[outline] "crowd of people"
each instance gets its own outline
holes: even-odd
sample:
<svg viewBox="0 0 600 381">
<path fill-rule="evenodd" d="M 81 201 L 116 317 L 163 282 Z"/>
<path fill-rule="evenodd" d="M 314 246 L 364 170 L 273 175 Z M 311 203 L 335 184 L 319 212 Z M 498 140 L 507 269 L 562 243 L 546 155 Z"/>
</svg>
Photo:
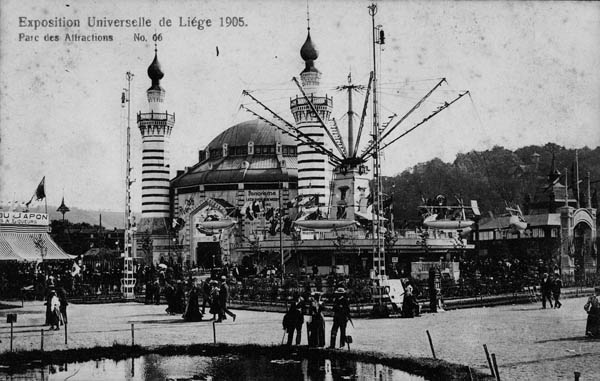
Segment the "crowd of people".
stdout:
<svg viewBox="0 0 600 381">
<path fill-rule="evenodd" d="M 161 297 L 163 294 L 167 305 L 166 312 L 171 315 L 181 315 L 187 321 L 201 321 L 209 308 L 207 313 L 212 314 L 211 322 L 213 320 L 218 323 L 226 320 L 229 315 L 235 322 L 236 314 L 229 310 L 228 305 L 230 294 L 227 275 L 221 275 L 220 280 L 214 279 L 218 276 L 211 276 L 198 283 L 195 279 L 189 279 L 186 286 L 182 280 L 167 279 L 161 284 L 160 278 L 156 278 L 153 282 L 148 282 L 146 289 L 146 293 L 145 304 L 161 304 Z M 202 304 L 199 303 L 201 298 Z"/>
</svg>

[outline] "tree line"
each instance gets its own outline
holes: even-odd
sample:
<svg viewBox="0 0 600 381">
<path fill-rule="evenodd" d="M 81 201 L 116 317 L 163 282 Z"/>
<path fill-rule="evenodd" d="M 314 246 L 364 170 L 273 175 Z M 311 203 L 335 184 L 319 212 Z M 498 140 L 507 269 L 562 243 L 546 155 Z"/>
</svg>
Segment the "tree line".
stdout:
<svg viewBox="0 0 600 381">
<path fill-rule="evenodd" d="M 423 199 L 433 198 L 439 194 L 445 194 L 450 204 L 457 204 L 456 198 L 462 199 L 468 207 L 470 200 L 477 200 L 482 215 L 505 213 L 506 202 L 522 206 L 528 195 L 532 201 L 540 187 L 547 185 L 549 173 L 553 171 L 553 167 L 561 173 L 560 183 L 565 184 L 565 173 L 569 188 L 575 189 L 576 153 L 577 150 L 580 187 L 580 198 L 583 206 L 587 195 L 587 185 L 585 178 L 589 171 L 591 183 L 591 194 L 597 207 L 597 191 L 600 186 L 600 146 L 593 149 L 586 147 L 578 149 L 568 149 L 553 143 L 548 143 L 544 146 L 530 145 L 513 151 L 497 145 L 490 150 L 459 153 L 451 164 L 436 158 L 424 163 L 420 163 L 392 177 L 386 177 L 383 183 L 384 192 L 388 195 L 393 195 L 393 209 L 396 228 L 405 228 L 417 226 L 422 221 L 417 207 L 423 204 Z"/>
</svg>

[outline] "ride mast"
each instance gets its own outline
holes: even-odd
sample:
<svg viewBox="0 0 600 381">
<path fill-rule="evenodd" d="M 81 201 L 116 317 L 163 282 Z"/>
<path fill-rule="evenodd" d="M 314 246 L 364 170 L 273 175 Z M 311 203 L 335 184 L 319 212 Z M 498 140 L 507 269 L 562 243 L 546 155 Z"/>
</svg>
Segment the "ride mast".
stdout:
<svg viewBox="0 0 600 381">
<path fill-rule="evenodd" d="M 377 71 L 376 46 L 384 44 L 383 32 L 380 27 L 375 25 L 375 16 L 377 12 L 377 5 L 373 3 L 368 7 L 372 22 L 372 34 L 373 82 L 373 123 L 372 138 L 374 143 L 373 166 L 374 187 L 373 208 L 373 238 L 374 242 L 373 249 L 373 267 L 379 283 L 378 285 L 379 293 L 378 304 L 382 304 L 383 298 L 381 284 L 385 277 L 385 257 L 381 234 L 381 222 L 380 215 L 382 182 L 381 181 L 380 146 L 379 115 L 379 110 L 377 86 Z"/>
</svg>

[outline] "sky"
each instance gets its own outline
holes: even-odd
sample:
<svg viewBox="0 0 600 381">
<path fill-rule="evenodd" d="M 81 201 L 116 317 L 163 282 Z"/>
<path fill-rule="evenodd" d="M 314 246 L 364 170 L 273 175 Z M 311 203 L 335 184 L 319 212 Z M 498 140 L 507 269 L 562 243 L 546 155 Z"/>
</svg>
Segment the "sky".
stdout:
<svg viewBox="0 0 600 381">
<path fill-rule="evenodd" d="M 171 175 L 198 162 L 198 152 L 224 129 L 254 117 L 239 108 L 241 103 L 260 111 L 241 91 L 249 90 L 290 122 L 289 99 L 300 93 L 291 80 L 305 65 L 298 54 L 307 34 L 307 1 L 162 1 L 150 0 L 116 1 L 55 1 L 9 0 L 0 2 L 0 201 L 28 201 L 44 175 L 48 205 L 59 205 L 63 196 L 68 206 L 97 210 L 123 211 L 125 192 L 125 151 L 127 112 L 121 105 L 121 93 L 127 86 L 125 73 L 131 70 L 131 137 L 133 177 L 133 210 L 140 210 L 141 178 L 141 139 L 134 114 L 147 111 L 146 90 L 151 84 L 146 71 L 154 56 L 153 33 L 158 37 L 158 57 L 165 75 L 160 84 L 166 89 L 167 110 L 177 115 L 170 146 Z M 466 89 L 471 93 L 382 152 L 383 175 L 392 176 L 419 163 L 438 157 L 451 162 L 456 154 L 502 146 L 510 149 L 551 142 L 570 148 L 600 146 L 600 2 L 513 2 L 379 1 L 374 24 L 381 25 L 387 39 L 377 52 L 382 123 L 394 114 L 403 115 L 443 77 L 448 81 L 396 129 L 395 136 L 409 128 Z M 351 72 L 353 83 L 366 85 L 372 68 L 371 19 L 367 7 L 370 1 L 309 0 L 311 36 L 320 53 L 315 65 L 322 73 L 322 90 L 334 98 L 334 115 L 341 129 L 346 125 L 347 94 L 334 89 L 346 83 Z M 151 27 L 90 27 L 88 17 L 115 19 L 150 19 Z M 28 21 L 64 19 L 80 20 L 80 27 L 29 27 Z M 65 34 L 110 35 L 113 41 L 65 41 Z M 201 30 L 192 24 L 194 19 L 212 20 L 212 25 Z M 362 110 L 364 92 L 354 95 L 354 110 Z M 162 17 L 172 20 L 172 27 L 158 25 Z M 44 41 L 45 35 L 57 35 L 61 41 Z M 25 41 L 35 35 L 39 41 Z"/>
</svg>

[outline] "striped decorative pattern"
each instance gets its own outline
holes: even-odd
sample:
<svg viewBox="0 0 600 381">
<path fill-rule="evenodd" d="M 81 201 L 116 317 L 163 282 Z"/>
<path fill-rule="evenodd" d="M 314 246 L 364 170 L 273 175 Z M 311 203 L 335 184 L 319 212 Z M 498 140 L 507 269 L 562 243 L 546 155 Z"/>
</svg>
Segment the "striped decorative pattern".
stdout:
<svg viewBox="0 0 600 381">
<path fill-rule="evenodd" d="M 2 230 L 0 233 L 0 261 L 6 260 L 27 261 L 54 260 L 65 260 L 75 258 L 61 250 L 52 239 L 47 232 L 41 233 L 32 232 L 29 228 L 27 233 L 20 233 L 16 231 L 23 231 L 24 227 L 16 227 L 2 226 Z M 42 257 L 42 249 L 45 253 Z"/>
<path fill-rule="evenodd" d="M 327 156 L 314 150 L 312 147 L 306 144 L 300 143 L 297 147 L 298 183 L 298 195 L 318 195 L 320 204 L 327 205 L 329 201 L 330 185 L 332 178 L 332 169 Z M 325 134 L 317 118 L 312 112 L 307 102 L 304 98 L 297 97 L 291 101 L 290 105 L 291 111 L 295 119 L 298 130 L 320 144 L 329 149 L 331 145 L 326 142 Z M 333 103 L 330 97 L 315 96 L 313 93 L 309 93 L 311 101 L 319 113 L 323 121 L 328 122 L 331 114 Z M 309 81 L 304 77 L 312 73 L 302 73 L 301 77 L 304 85 L 319 85 Z M 311 88 L 310 91 L 316 91 L 316 88 Z M 315 80 L 311 76 L 310 80 Z"/>
<path fill-rule="evenodd" d="M 157 89 L 147 91 L 150 113 L 138 113 L 138 124 L 142 137 L 142 218 L 161 218 L 170 216 L 170 173 L 168 153 L 169 139 L 175 120 L 174 114 L 170 114 L 163 110 L 164 90 L 160 89 L 161 96 L 156 96 Z"/>
</svg>

